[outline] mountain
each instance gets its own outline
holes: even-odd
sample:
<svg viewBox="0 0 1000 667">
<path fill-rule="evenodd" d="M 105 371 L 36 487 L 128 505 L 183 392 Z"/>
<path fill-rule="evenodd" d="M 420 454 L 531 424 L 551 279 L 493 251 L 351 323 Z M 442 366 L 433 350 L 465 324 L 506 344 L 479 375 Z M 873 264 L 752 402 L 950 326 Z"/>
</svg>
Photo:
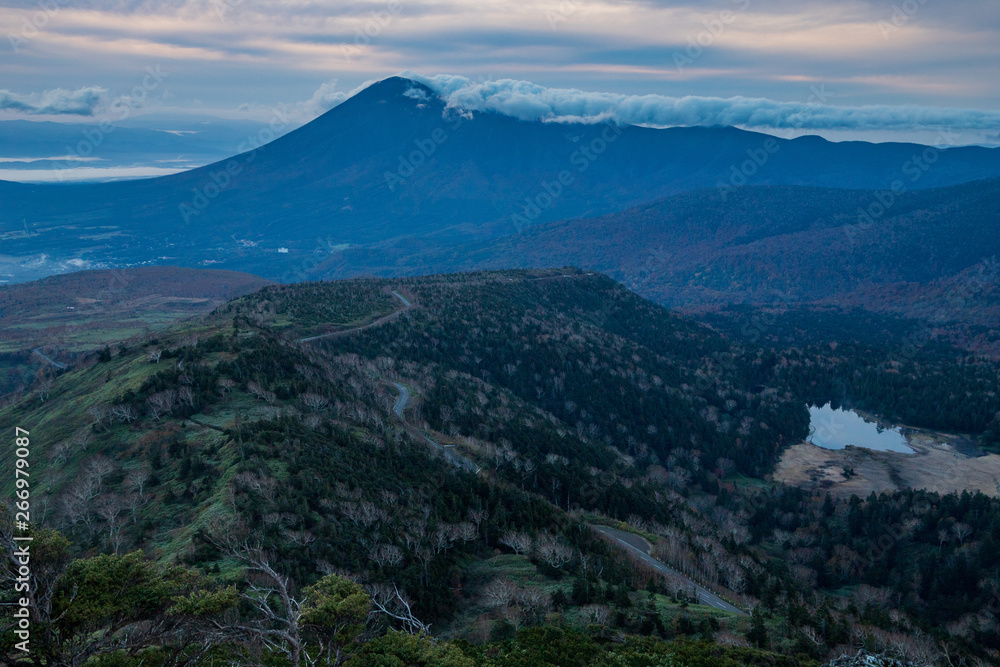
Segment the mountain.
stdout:
<svg viewBox="0 0 1000 667">
<path fill-rule="evenodd" d="M 864 351 L 774 351 L 742 343 L 645 300 L 600 274 L 568 268 L 266 286 L 202 315 L 40 374 L 29 391 L 0 406 L 0 421 L 24 430 L 17 447 L 0 448 L 0 464 L 14 470 L 16 456 L 29 457 L 33 581 L 52 604 L 34 607 L 31 649 L 54 665 L 87 655 L 93 664 L 308 664 L 329 649 L 353 665 L 412 664 L 499 667 L 503 665 L 647 665 L 815 667 L 831 657 L 856 653 L 858 644 L 926 665 L 943 656 L 996 660 L 1000 639 L 992 622 L 994 573 L 1000 564 L 1000 500 L 977 493 L 939 495 L 911 489 L 853 499 L 775 484 L 767 476 L 787 445 L 801 441 L 809 421 L 803 391 L 872 390 L 872 357 Z M 973 392 L 916 357 L 896 398 L 912 407 L 935 392 L 974 414 L 997 395 L 997 374 L 982 374 Z M 0 507 L 0 542 L 12 549 L 15 517 Z M 8 497 L 16 489 L 14 476 L 0 483 Z M 0 576 L 16 573 L 3 558 Z M 15 656 L 12 640 L 0 650 Z"/>
<path fill-rule="evenodd" d="M 940 149 L 908 144 L 831 143 L 816 137 L 785 140 L 727 127 L 648 128 L 521 121 L 499 114 L 449 112 L 431 90 L 411 80 L 394 77 L 371 86 L 310 123 L 258 148 L 268 138 L 263 133 L 240 148 L 249 150 L 227 161 L 162 178 L 106 184 L 40 185 L 0 183 L 0 226 L 6 270 L 15 281 L 66 270 L 65 266 L 110 267 L 163 263 L 245 270 L 267 277 L 293 280 L 313 276 L 315 263 L 348 246 L 364 246 L 401 238 L 411 239 L 415 249 L 425 242 L 448 243 L 508 235 L 535 223 L 611 213 L 692 189 L 737 184 L 791 184 L 844 188 L 888 188 L 898 179 L 914 190 L 1000 176 L 1000 151 L 976 147 Z"/>
<path fill-rule="evenodd" d="M 941 321 L 963 321 L 979 325 L 995 324 L 996 259 L 1000 254 L 1000 220 L 996 213 L 1000 195 L 1000 179 L 989 179 L 943 188 L 902 192 L 851 190 L 789 186 L 756 186 L 724 191 L 713 189 L 685 193 L 609 215 L 540 224 L 513 236 L 455 247 L 433 242 L 385 244 L 377 250 L 347 250 L 317 267 L 320 274 L 341 275 L 361 271 L 398 274 L 494 268 L 573 265 L 603 272 L 646 297 L 670 306 L 699 309 L 712 304 L 759 303 L 851 305 Z"/>
</svg>

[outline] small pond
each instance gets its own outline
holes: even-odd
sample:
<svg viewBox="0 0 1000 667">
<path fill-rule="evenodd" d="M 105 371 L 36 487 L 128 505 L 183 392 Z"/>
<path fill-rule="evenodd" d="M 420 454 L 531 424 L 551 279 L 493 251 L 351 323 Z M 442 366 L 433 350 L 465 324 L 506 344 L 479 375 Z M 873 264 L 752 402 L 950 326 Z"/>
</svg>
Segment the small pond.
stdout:
<svg viewBox="0 0 1000 667">
<path fill-rule="evenodd" d="M 904 453 L 913 453 L 899 427 L 885 428 L 867 420 L 851 410 L 833 409 L 830 402 L 821 407 L 808 405 L 810 417 L 809 435 L 807 441 L 817 446 L 828 449 L 843 449 L 848 445 L 879 451 L 888 451 Z"/>
</svg>

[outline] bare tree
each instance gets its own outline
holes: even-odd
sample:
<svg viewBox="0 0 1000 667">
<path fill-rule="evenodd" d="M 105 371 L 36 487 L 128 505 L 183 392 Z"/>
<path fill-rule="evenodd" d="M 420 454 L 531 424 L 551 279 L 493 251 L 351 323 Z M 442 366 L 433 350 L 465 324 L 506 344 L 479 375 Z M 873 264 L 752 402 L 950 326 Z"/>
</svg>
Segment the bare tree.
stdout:
<svg viewBox="0 0 1000 667">
<path fill-rule="evenodd" d="M 580 615 L 591 623 L 602 626 L 607 626 L 610 619 L 610 611 L 607 606 L 599 604 L 589 604 L 580 608 Z"/>
<path fill-rule="evenodd" d="M 305 393 L 300 396 L 300 400 L 305 407 L 311 411 L 318 412 L 322 410 L 329 404 L 329 400 L 327 397 L 314 393 Z"/>
<path fill-rule="evenodd" d="M 162 349 L 157 348 L 150 351 L 147 356 L 147 360 L 153 363 L 159 363 L 163 353 Z"/>
<path fill-rule="evenodd" d="M 483 599 L 489 608 L 498 609 L 505 612 L 514 600 L 518 590 L 515 584 L 505 577 L 501 577 L 493 580 L 483 588 L 481 594 Z"/>
<path fill-rule="evenodd" d="M 115 554 L 118 554 L 123 542 L 123 537 L 121 534 L 121 524 L 119 517 L 125 508 L 125 506 L 120 497 L 110 494 L 99 497 L 96 504 L 97 514 L 106 521 L 109 533 L 108 537 Z"/>
<path fill-rule="evenodd" d="M 284 655 L 294 667 L 299 667 L 304 657 L 308 660 L 308 655 L 304 654 L 305 640 L 302 630 L 303 600 L 295 595 L 293 583 L 290 578 L 277 571 L 268 556 L 259 545 L 246 540 L 240 541 L 237 530 L 232 526 L 215 526 L 220 532 L 213 532 L 219 539 L 218 546 L 244 564 L 250 576 L 250 583 L 239 595 L 255 611 L 255 618 L 233 622 L 214 620 L 213 625 L 220 635 L 243 637 L 259 642 L 271 651 Z"/>
<path fill-rule="evenodd" d="M 88 427 L 83 427 L 74 432 L 72 439 L 74 444 L 78 446 L 81 449 L 85 449 L 92 435 L 92 430 Z"/>
<path fill-rule="evenodd" d="M 193 408 L 195 403 L 194 398 L 194 394 L 191 386 L 186 385 L 180 387 L 177 392 L 177 396 L 178 400 L 182 405 L 186 405 Z"/>
<path fill-rule="evenodd" d="M 139 499 L 143 497 L 144 487 L 150 476 L 149 470 L 144 467 L 132 469 L 128 472 L 124 481 L 124 487 L 127 492 L 138 492 Z"/>
<path fill-rule="evenodd" d="M 394 566 L 401 562 L 403 558 L 403 552 L 395 545 L 388 544 L 386 545 L 378 545 L 371 549 L 369 553 L 370 558 L 381 568 L 386 565 Z"/>
<path fill-rule="evenodd" d="M 972 534 L 972 528 L 967 524 L 961 522 L 957 522 L 952 525 L 952 530 L 960 544 L 964 544 L 964 540 Z"/>
<path fill-rule="evenodd" d="M 530 552 L 532 545 L 532 540 L 531 536 L 524 532 L 514 531 L 506 531 L 500 538 L 500 543 L 512 549 L 517 554 L 521 554 Z"/>
<path fill-rule="evenodd" d="M 119 404 L 111 407 L 110 411 L 113 418 L 123 423 L 131 423 L 139 418 L 139 414 L 130 404 Z"/>
<path fill-rule="evenodd" d="M 36 374 L 32 387 L 32 390 L 39 399 L 40 402 L 44 402 L 48 399 L 55 382 L 51 374 L 47 370 L 43 369 Z"/>
<path fill-rule="evenodd" d="M 406 631 L 412 634 L 421 634 L 429 632 L 430 625 L 421 622 L 413 613 L 411 604 L 399 590 L 395 584 L 377 584 L 369 587 L 368 589 L 375 612 L 383 614 L 400 623 Z"/>
<path fill-rule="evenodd" d="M 105 478 L 113 472 L 114 472 L 115 466 L 113 462 L 105 456 L 101 455 L 97 455 L 88 460 L 83 469 L 84 475 L 91 477 L 96 481 L 96 485 L 99 490 Z"/>
<path fill-rule="evenodd" d="M 50 453 L 50 455 L 56 465 L 60 465 L 64 463 L 70 451 L 70 445 L 66 442 L 61 442 L 54 447 Z"/>
<path fill-rule="evenodd" d="M 572 561 L 574 557 L 574 549 L 560 540 L 551 536 L 543 535 L 538 538 L 536 542 L 535 552 L 538 558 L 550 566 L 556 568 L 560 569 Z"/>
<path fill-rule="evenodd" d="M 168 389 L 154 394 L 148 397 L 146 403 L 149 413 L 155 420 L 159 420 L 161 416 L 172 411 L 176 402 L 176 391 L 172 389 Z"/>
<path fill-rule="evenodd" d="M 255 380 L 248 383 L 247 389 L 249 393 L 273 406 L 276 401 L 276 396 L 274 393 L 267 390 Z"/>
<path fill-rule="evenodd" d="M 110 412 L 110 408 L 106 405 L 102 404 L 98 404 L 87 408 L 87 415 L 92 419 L 99 430 L 106 430 L 109 426 L 113 418 Z"/>
</svg>

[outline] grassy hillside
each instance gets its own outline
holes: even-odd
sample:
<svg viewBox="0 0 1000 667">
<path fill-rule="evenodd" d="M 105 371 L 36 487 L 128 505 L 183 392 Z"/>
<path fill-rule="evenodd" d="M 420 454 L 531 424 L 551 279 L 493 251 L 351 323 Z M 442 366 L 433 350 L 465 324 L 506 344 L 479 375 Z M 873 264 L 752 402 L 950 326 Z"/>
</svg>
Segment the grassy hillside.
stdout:
<svg viewBox="0 0 1000 667">
<path fill-rule="evenodd" d="M 35 372 L 70 362 L 78 355 L 161 330 L 183 320 L 206 314 L 228 300 L 261 288 L 270 282 L 252 275 L 225 271 L 188 269 L 173 267 L 145 267 L 119 270 L 82 271 L 51 277 L 28 283 L 0 286 L 0 396 L 28 385 Z M 32 353 L 37 349 L 44 357 Z"/>
</svg>

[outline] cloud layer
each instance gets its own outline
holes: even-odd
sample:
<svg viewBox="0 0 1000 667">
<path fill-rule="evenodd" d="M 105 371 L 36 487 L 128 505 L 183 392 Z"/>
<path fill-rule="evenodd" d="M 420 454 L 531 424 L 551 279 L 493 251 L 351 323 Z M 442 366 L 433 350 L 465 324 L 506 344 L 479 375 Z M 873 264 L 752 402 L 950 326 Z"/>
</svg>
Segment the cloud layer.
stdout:
<svg viewBox="0 0 1000 667">
<path fill-rule="evenodd" d="M 25 95 L 13 93 L 7 90 L 0 90 L 0 110 L 14 111 L 29 115 L 67 115 L 92 116 L 104 102 L 107 91 L 103 88 L 94 86 L 71 90 L 59 88 L 38 93 Z"/>
<path fill-rule="evenodd" d="M 780 102 L 764 98 L 736 97 L 727 98 L 690 96 L 634 95 L 583 91 L 570 88 L 550 88 L 529 82 L 509 79 L 475 82 L 464 76 L 450 75 L 424 76 L 404 71 L 404 76 L 425 84 L 437 93 L 452 108 L 505 114 L 524 120 L 540 120 L 554 122 L 597 122 L 609 119 L 625 124 L 657 126 L 726 125 L 755 128 L 817 130 L 992 130 L 1000 128 L 1000 112 L 905 105 L 835 106 L 814 101 L 796 102 Z"/>
</svg>

